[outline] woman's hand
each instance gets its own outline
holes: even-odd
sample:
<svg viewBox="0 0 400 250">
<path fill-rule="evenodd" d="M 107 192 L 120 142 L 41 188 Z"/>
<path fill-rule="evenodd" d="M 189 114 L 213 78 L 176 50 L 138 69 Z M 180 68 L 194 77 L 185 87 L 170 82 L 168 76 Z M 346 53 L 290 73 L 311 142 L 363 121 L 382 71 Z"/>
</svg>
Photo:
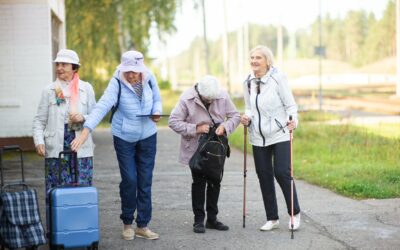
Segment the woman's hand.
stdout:
<svg viewBox="0 0 400 250">
<path fill-rule="evenodd" d="M 36 151 L 38 155 L 44 157 L 45 155 L 45 146 L 44 144 L 40 144 L 36 146 Z"/>
<path fill-rule="evenodd" d="M 158 123 L 156 122 L 160 121 L 161 117 L 159 112 L 156 112 L 154 115 L 153 113 L 151 117 L 149 117 L 153 120 L 151 121 Z"/>
<path fill-rule="evenodd" d="M 244 126 L 248 126 L 249 125 L 251 120 L 250 117 L 249 117 L 245 114 L 243 114 L 241 118 L 241 122 Z"/>
<path fill-rule="evenodd" d="M 71 150 L 77 152 L 82 144 L 84 144 L 87 139 L 90 132 L 90 130 L 89 129 L 85 127 L 82 131 L 80 136 L 74 139 L 71 143 Z"/>
<path fill-rule="evenodd" d="M 69 120 L 73 123 L 81 123 L 85 121 L 85 120 L 83 115 L 79 113 L 72 113 L 70 114 L 69 115 Z"/>
<path fill-rule="evenodd" d="M 295 129 L 297 126 L 296 127 L 296 122 L 294 120 L 290 120 L 287 122 L 287 126 L 290 131 Z"/>
<path fill-rule="evenodd" d="M 196 133 L 200 134 L 203 133 L 208 133 L 210 128 L 210 125 L 208 124 L 198 124 L 196 127 Z"/>
<path fill-rule="evenodd" d="M 221 124 L 222 125 L 219 125 L 215 132 L 216 132 L 216 135 L 220 136 L 224 135 L 225 131 L 225 127 Z"/>
</svg>

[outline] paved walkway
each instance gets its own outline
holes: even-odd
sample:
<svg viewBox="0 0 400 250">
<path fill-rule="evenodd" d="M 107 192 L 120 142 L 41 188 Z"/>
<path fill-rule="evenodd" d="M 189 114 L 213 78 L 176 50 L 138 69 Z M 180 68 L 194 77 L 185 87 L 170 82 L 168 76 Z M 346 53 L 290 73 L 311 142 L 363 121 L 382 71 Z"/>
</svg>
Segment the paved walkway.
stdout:
<svg viewBox="0 0 400 250">
<path fill-rule="evenodd" d="M 259 249 L 400 249 L 400 199 L 374 200 L 354 200 L 340 196 L 327 190 L 300 181 L 296 181 L 302 214 L 302 228 L 294 234 L 294 239 L 290 239 L 290 233 L 287 228 L 288 217 L 281 192 L 277 186 L 281 221 L 280 229 L 269 232 L 262 232 L 257 229 L 266 222 L 260 191 L 251 156 L 248 157 L 247 206 L 246 228 L 242 228 L 243 167 L 243 153 L 233 149 L 232 156 L 227 161 L 219 202 L 219 219 L 231 227 L 226 233 L 208 229 L 205 234 L 196 234 L 192 232 L 192 218 L 190 193 L 191 179 L 189 168 L 177 163 L 179 136 L 167 128 L 160 128 L 158 139 L 158 149 L 153 184 L 153 218 L 149 227 L 160 235 L 160 239 L 153 241 L 136 238 L 132 241 L 121 240 L 122 223 L 119 219 L 120 203 L 118 187 L 120 178 L 110 132 L 106 129 L 98 129 L 94 132 L 95 150 L 95 182 L 100 194 L 100 208 L 101 236 L 100 249 Z M 42 217 L 44 204 L 43 161 L 31 156 L 26 161 L 26 175 L 31 186 L 37 188 L 41 199 Z M 12 173 L 13 179 L 17 173 Z"/>
</svg>

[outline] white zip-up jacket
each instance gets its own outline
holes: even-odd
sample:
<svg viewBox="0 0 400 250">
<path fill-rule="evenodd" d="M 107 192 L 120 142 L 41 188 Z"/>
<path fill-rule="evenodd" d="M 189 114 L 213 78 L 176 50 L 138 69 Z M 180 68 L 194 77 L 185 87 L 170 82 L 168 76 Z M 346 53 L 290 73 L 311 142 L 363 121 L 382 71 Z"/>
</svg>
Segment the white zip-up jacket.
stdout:
<svg viewBox="0 0 400 250">
<path fill-rule="evenodd" d="M 251 119 L 251 123 L 249 127 L 250 143 L 255 146 L 267 146 L 281 142 L 290 140 L 290 135 L 286 125 L 290 115 L 298 126 L 297 106 L 292 93 L 288 84 L 287 77 L 275 67 L 271 67 L 267 73 L 261 78 L 256 78 L 254 74 L 250 74 L 244 83 L 245 114 Z"/>
<path fill-rule="evenodd" d="M 33 123 L 33 137 L 35 145 L 44 144 L 45 146 L 45 158 L 58 158 L 59 152 L 63 151 L 64 139 L 64 131 L 65 117 L 67 106 L 65 102 L 57 106 L 55 95 L 56 82 L 53 82 L 44 88 L 41 98 L 37 113 L 34 118 Z M 92 86 L 85 81 L 79 80 L 79 99 L 78 108 L 81 114 L 87 119 L 89 114 L 90 114 L 96 103 L 95 96 Z M 92 157 L 94 146 L 91 135 L 90 134 L 86 141 L 77 152 L 78 158 L 88 157 Z M 76 137 L 80 136 L 81 131 L 76 131 Z"/>
</svg>

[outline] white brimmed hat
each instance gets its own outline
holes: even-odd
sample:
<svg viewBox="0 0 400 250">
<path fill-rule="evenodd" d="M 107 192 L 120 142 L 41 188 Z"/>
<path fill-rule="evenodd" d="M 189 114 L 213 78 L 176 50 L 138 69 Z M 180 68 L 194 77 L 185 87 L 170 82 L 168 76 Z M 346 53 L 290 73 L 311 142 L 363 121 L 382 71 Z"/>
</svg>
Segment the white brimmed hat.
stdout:
<svg viewBox="0 0 400 250">
<path fill-rule="evenodd" d="M 78 54 L 75 51 L 67 49 L 61 49 L 57 54 L 57 56 L 54 62 L 67 63 L 75 64 L 80 66 Z"/>
<path fill-rule="evenodd" d="M 121 59 L 121 63 L 116 68 L 122 72 L 127 72 L 131 71 L 135 72 L 139 72 L 143 73 L 147 70 L 146 66 L 144 64 L 144 59 L 143 54 L 137 51 L 128 51 L 124 53 L 123 52 Z"/>
</svg>

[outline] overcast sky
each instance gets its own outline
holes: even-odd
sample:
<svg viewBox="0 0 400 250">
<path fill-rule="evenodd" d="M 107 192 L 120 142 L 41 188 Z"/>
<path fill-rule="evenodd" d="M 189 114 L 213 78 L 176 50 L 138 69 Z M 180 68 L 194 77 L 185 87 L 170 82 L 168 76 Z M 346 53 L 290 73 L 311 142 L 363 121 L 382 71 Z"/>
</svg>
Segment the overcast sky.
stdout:
<svg viewBox="0 0 400 250">
<path fill-rule="evenodd" d="M 227 27 L 229 31 L 235 30 L 246 22 L 263 24 L 267 25 L 280 23 L 291 31 L 308 26 L 317 18 L 319 11 L 319 2 L 321 2 L 321 10 L 323 14 L 330 13 L 331 17 L 342 17 L 350 10 L 358 10 L 363 9 L 369 12 L 373 12 L 377 18 L 381 18 L 383 12 L 389 0 L 279 0 L 205 0 L 206 9 L 207 31 L 208 38 L 212 40 L 218 37 L 224 31 L 224 1 L 226 2 L 227 18 Z M 152 45 L 150 51 L 150 56 L 155 57 L 161 57 L 175 55 L 188 47 L 195 36 L 202 36 L 203 31 L 201 5 L 196 11 L 194 8 L 194 2 L 202 2 L 199 0 L 182 0 L 183 4 L 182 8 L 178 10 L 175 22 L 178 31 L 167 39 L 167 46 L 161 45 L 156 39 L 152 39 Z"/>
</svg>

